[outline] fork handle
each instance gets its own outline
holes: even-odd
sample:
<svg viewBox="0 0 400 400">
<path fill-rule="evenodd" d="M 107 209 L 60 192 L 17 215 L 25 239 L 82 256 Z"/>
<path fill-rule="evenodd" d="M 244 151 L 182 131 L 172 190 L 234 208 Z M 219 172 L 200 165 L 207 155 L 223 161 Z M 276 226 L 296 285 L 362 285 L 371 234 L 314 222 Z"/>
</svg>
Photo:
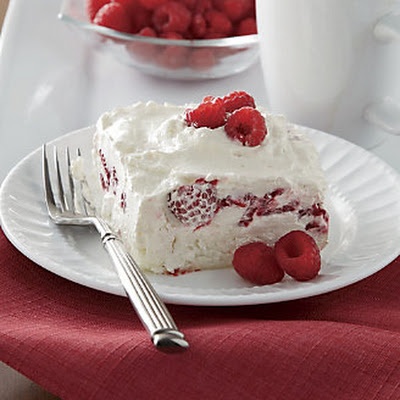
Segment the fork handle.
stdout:
<svg viewBox="0 0 400 400">
<path fill-rule="evenodd" d="M 108 231 L 102 235 L 102 241 L 105 248 L 109 254 L 116 268 L 118 275 L 126 293 L 143 324 L 149 333 L 151 337 L 153 344 L 159 349 L 166 352 L 175 352 L 183 350 L 189 347 L 183 335 L 178 329 L 172 317 L 164 304 L 132 257 L 125 249 L 121 241 L 112 233 Z"/>
</svg>

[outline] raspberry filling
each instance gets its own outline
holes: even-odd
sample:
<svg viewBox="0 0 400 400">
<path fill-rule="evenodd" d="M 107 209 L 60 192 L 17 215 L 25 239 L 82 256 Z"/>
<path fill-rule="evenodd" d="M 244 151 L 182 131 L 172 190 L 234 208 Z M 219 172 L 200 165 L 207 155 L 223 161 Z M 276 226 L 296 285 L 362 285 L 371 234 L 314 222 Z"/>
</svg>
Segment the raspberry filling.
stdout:
<svg viewBox="0 0 400 400">
<path fill-rule="evenodd" d="M 174 216 L 185 226 L 191 226 L 196 230 L 210 224 L 219 211 L 231 207 L 238 207 L 244 210 L 237 224 L 242 227 L 249 227 L 256 217 L 260 217 L 291 212 L 296 212 L 299 220 L 304 220 L 306 231 L 312 230 L 326 234 L 328 230 L 329 217 L 327 212 L 318 202 L 305 209 L 300 207 L 300 201 L 291 197 L 288 189 L 278 188 L 261 196 L 257 196 L 251 193 L 247 193 L 241 196 L 233 196 L 229 195 L 223 198 L 218 197 L 217 187 L 218 179 L 208 181 L 204 178 L 198 178 L 192 185 L 183 185 L 167 194 L 167 206 Z M 117 195 L 117 189 L 119 182 L 118 174 L 114 166 L 109 166 L 101 148 L 98 152 L 102 169 L 99 175 L 100 183 L 103 190 Z M 127 205 L 126 192 L 121 192 L 118 205 L 125 211 Z"/>
<path fill-rule="evenodd" d="M 117 195 L 117 188 L 119 184 L 119 180 L 115 166 L 110 167 L 107 162 L 104 152 L 100 149 L 98 152 L 99 157 L 102 168 L 102 170 L 99 174 L 100 183 L 103 191 L 107 192 L 111 192 L 115 195 Z M 127 203 L 126 198 L 126 192 L 121 192 L 119 200 L 119 204 L 123 211 L 125 211 Z"/>
<path fill-rule="evenodd" d="M 104 154 L 100 149 L 99 152 L 100 160 L 102 167 L 103 171 L 101 172 L 100 173 L 100 179 L 101 185 L 104 191 L 111 191 L 115 196 L 116 192 L 116 188 L 118 185 L 119 180 L 116 171 L 115 167 L 108 167 L 106 159 Z"/>
<path fill-rule="evenodd" d="M 256 218 L 276 214 L 282 214 L 290 212 L 297 214 L 299 220 L 304 220 L 306 230 L 315 230 L 322 233 L 327 233 L 329 219 L 327 211 L 321 207 L 320 203 L 315 203 L 310 207 L 305 209 L 301 207 L 299 199 L 292 199 L 288 189 L 279 188 L 260 197 L 250 193 L 240 196 L 229 196 L 222 198 L 218 198 L 217 187 L 218 180 L 207 181 L 203 178 L 199 178 L 191 185 L 183 185 L 169 193 L 167 197 L 167 204 L 169 209 L 172 213 L 180 222 L 186 226 L 192 226 L 196 230 L 211 223 L 217 213 L 224 209 L 232 207 L 238 207 L 243 209 L 243 213 L 238 221 L 238 225 L 242 227 L 249 227 Z"/>
<path fill-rule="evenodd" d="M 184 185 L 169 193 L 167 199 L 168 206 L 170 210 L 179 221 L 185 225 L 189 226 L 193 226 L 197 229 L 210 223 L 220 208 L 216 190 L 217 180 L 207 181 L 203 178 L 199 178 L 191 185 Z"/>
</svg>

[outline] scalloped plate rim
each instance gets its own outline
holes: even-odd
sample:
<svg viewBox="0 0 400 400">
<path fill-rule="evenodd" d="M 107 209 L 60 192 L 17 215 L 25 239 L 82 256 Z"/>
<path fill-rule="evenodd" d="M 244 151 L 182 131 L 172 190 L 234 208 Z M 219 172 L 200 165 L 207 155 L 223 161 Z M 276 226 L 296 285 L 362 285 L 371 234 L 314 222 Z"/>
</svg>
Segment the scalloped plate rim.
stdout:
<svg viewBox="0 0 400 400">
<path fill-rule="evenodd" d="M 400 253 L 400 205 L 393 214 L 388 216 L 397 223 L 397 227 L 392 227 L 393 240 L 383 254 L 379 254 L 379 261 L 371 258 L 363 259 L 363 263 L 368 263 L 367 268 L 348 271 L 330 280 L 329 272 L 337 263 L 347 265 L 340 262 L 341 256 L 346 259 L 346 253 L 337 255 L 334 250 L 326 263 L 328 273 L 324 273 L 323 265 L 322 276 L 311 282 L 301 283 L 285 278 L 282 284 L 283 289 L 279 289 L 281 284 L 262 287 L 248 285 L 242 282 L 231 269 L 199 272 L 188 274 L 192 277 L 163 277 L 148 275 L 163 300 L 169 303 L 202 306 L 232 306 L 271 303 L 299 299 L 330 292 L 353 284 L 379 271 L 396 258 Z M 34 262 L 53 273 L 76 283 L 109 293 L 124 296 L 124 292 L 111 266 L 107 270 L 101 271 L 105 274 L 100 281 L 96 271 L 92 271 L 88 274 L 81 271 L 71 271 L 67 258 L 66 264 L 52 265 L 52 261 L 45 252 L 35 249 L 35 240 L 30 240 L 31 232 L 18 228 L 18 216 L 13 209 L 16 205 L 16 192 L 13 188 L 27 171 L 29 164 L 37 165 L 37 170 L 32 172 L 36 178 L 40 177 L 40 162 L 36 162 L 40 155 L 40 149 L 36 149 L 25 157 L 9 172 L 0 189 L 0 214 L 2 221 L 2 228 L 6 236 L 15 247 Z M 345 140 L 329 134 L 305 127 L 298 127 L 312 139 L 321 153 L 323 165 L 323 154 L 330 157 L 333 165 L 338 162 L 336 155 L 329 151 L 331 145 L 346 152 L 347 156 L 359 161 L 358 169 L 361 174 L 366 167 L 366 162 L 373 163 L 381 171 L 374 179 L 390 180 L 392 184 L 391 189 L 395 197 L 400 199 L 400 178 L 396 171 L 371 153 Z M 34 210 L 40 218 L 31 222 L 39 232 L 43 231 L 47 235 L 65 235 L 64 227 L 57 227 L 49 221 L 43 203 L 41 190 L 33 189 L 41 183 L 32 180 L 33 187 L 18 193 L 26 196 L 31 195 L 37 201 L 40 208 Z M 209 275 L 215 280 L 228 278 L 228 282 L 239 286 L 223 288 L 219 291 L 215 288 L 203 288 L 196 292 L 197 287 L 190 287 L 194 276 L 204 276 L 206 280 Z M 89 140 L 95 127 L 91 126 L 74 131 L 54 139 L 51 143 L 75 142 L 79 144 Z M 86 230 L 85 234 L 77 228 L 68 228 L 69 232 L 61 246 L 64 252 L 71 251 L 70 257 L 74 255 L 74 235 L 78 234 L 80 238 L 90 237 Z M 85 255 L 77 254 L 78 260 L 94 264 L 96 260 L 90 259 L 90 253 L 85 260 Z M 351 179 L 350 175 L 341 177 L 342 181 Z M 354 208 L 356 214 L 358 204 L 349 204 Z M 340 180 L 331 186 L 332 191 L 337 183 L 342 184 Z M 349 265 L 357 261 L 349 258 Z M 353 241 L 361 234 L 356 232 Z M 335 172 L 330 170 L 330 175 L 335 176 Z M 97 239 L 97 235 L 88 241 Z M 184 282 L 181 286 L 175 284 Z M 285 290 L 286 285 L 290 290 Z M 193 288 L 194 292 L 189 293 Z"/>
</svg>

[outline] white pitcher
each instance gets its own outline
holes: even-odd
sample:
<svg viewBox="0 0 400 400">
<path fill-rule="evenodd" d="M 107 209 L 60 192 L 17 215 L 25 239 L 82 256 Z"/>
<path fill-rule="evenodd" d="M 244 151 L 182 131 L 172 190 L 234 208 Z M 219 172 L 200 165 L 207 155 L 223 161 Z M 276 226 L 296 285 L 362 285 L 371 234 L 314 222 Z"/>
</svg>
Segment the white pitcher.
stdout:
<svg viewBox="0 0 400 400">
<path fill-rule="evenodd" d="M 400 135 L 400 0 L 257 0 L 257 19 L 262 63 L 268 98 L 273 112 L 285 114 L 290 121 L 341 136 L 366 148 L 372 148 L 383 141 L 387 132 Z"/>
</svg>

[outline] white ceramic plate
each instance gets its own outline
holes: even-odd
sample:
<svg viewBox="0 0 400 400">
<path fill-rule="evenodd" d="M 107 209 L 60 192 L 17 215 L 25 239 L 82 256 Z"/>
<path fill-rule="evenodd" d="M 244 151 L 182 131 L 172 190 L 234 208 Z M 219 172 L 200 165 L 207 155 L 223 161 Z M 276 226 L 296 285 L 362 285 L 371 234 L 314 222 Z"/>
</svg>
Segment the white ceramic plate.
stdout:
<svg viewBox="0 0 400 400">
<path fill-rule="evenodd" d="M 278 285 L 256 286 L 246 283 L 231 269 L 197 272 L 176 277 L 148 275 L 164 302 L 191 305 L 226 306 L 270 303 L 303 298 L 328 292 L 349 285 L 377 272 L 398 256 L 400 252 L 400 177 L 391 168 L 370 153 L 337 137 L 313 130 L 302 128 L 311 137 L 319 152 L 329 185 L 327 206 L 331 219 L 329 243 L 322 253 L 323 263 L 320 275 L 312 281 L 300 283 L 286 276 Z M 70 280 L 95 289 L 123 296 L 124 292 L 95 232 L 81 227 L 57 227 L 48 219 L 43 199 L 41 180 L 41 154 L 40 148 L 26 157 L 12 170 L 3 183 L 0 196 L 0 208 L 3 229 L 10 241 L 23 253 L 39 265 L 56 274 Z M 59 145 L 78 146 L 89 149 L 93 128 L 86 128 L 61 137 L 53 141 Z"/>
</svg>

